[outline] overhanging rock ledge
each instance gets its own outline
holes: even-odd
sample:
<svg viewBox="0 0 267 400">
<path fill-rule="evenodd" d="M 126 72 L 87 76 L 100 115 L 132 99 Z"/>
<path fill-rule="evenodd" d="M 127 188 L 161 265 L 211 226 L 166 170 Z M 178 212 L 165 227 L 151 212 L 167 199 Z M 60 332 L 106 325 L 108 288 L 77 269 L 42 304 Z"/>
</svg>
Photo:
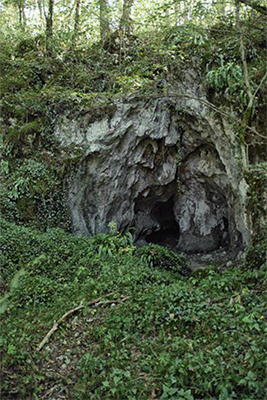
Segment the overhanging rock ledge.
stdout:
<svg viewBox="0 0 267 400">
<path fill-rule="evenodd" d="M 108 231 L 109 222 L 115 222 L 120 232 L 132 228 L 137 245 L 152 242 L 168 246 L 187 253 L 209 253 L 221 249 L 238 251 L 246 246 L 250 240 L 249 218 L 246 213 L 247 187 L 243 174 L 246 161 L 242 147 L 228 122 L 202 102 L 188 97 L 165 97 L 145 99 L 132 98 L 116 101 L 114 113 L 92 122 L 86 114 L 73 116 L 67 114 L 58 118 L 54 134 L 61 149 L 67 151 L 74 148 L 79 149 L 81 155 L 67 179 L 68 193 L 68 204 L 72 216 L 73 232 L 80 235 L 91 235 Z"/>
</svg>

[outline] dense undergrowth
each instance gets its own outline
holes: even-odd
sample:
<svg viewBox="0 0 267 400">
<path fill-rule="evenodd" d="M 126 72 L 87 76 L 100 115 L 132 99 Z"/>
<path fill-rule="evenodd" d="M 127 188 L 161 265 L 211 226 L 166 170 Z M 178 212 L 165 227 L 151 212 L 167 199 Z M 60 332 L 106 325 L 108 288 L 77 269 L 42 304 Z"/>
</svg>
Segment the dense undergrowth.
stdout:
<svg viewBox="0 0 267 400">
<path fill-rule="evenodd" d="M 116 232 L 99 235 L 90 239 L 75 237 L 55 228 L 42 233 L 1 220 L 1 259 L 3 295 L 1 299 L 2 329 L 2 399 L 106 399 L 231 400 L 265 400 L 265 355 L 266 311 L 265 306 L 266 264 L 253 269 L 244 264 L 225 269 L 209 266 L 189 274 L 188 263 L 183 255 L 178 255 L 153 244 L 139 250 L 134 247 L 130 233 L 124 236 Z M 82 303 L 86 305 L 83 309 L 74 313 L 61 324 L 41 351 L 37 353 L 37 346 L 51 328 L 54 320 L 58 319 L 66 312 Z M 101 297 L 102 301 L 111 300 L 115 301 L 104 305 L 86 306 L 87 301 Z"/>
</svg>

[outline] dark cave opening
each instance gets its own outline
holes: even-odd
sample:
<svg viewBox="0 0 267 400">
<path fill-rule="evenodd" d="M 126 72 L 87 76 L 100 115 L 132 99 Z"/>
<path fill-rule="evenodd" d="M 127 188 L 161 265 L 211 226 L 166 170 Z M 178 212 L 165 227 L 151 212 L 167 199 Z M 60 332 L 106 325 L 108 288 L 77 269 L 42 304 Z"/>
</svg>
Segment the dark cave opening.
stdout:
<svg viewBox="0 0 267 400">
<path fill-rule="evenodd" d="M 178 242 L 180 230 L 179 228 L 179 224 L 176 222 L 173 210 L 174 204 L 173 198 L 171 198 L 167 201 L 163 202 L 156 202 L 151 211 L 151 216 L 154 221 L 159 228 L 156 229 L 149 234 L 145 236 L 145 240 L 149 243 L 153 243 L 164 246 L 172 248 L 176 247 Z"/>
<path fill-rule="evenodd" d="M 223 198 L 218 195 L 218 192 L 210 198 L 206 199 L 204 213 L 202 214 L 201 204 L 202 198 L 198 199 L 197 193 L 190 194 L 190 196 L 184 198 L 184 201 L 179 203 L 179 200 L 174 192 L 174 187 L 171 185 L 162 189 L 157 188 L 152 190 L 145 196 L 139 196 L 135 201 L 134 211 L 135 213 L 134 227 L 135 233 L 135 242 L 138 246 L 142 246 L 148 243 L 154 243 L 171 249 L 189 254 L 207 254 L 217 251 L 227 250 L 230 245 L 230 232 L 227 205 Z M 182 231 L 179 225 L 184 226 L 188 226 L 187 230 Z M 193 203 L 194 208 L 187 207 L 187 199 L 189 204 Z M 208 224 L 204 228 L 201 224 Z M 203 227 L 204 233 L 200 230 Z M 198 210 L 197 205 L 200 205 Z M 199 222 L 198 217 L 201 217 Z"/>
<path fill-rule="evenodd" d="M 229 226 L 229 222 L 227 218 L 226 217 L 222 217 L 222 224 L 220 232 L 219 231 L 220 236 L 220 240 L 219 244 L 221 248 L 228 249 L 230 244 Z"/>
</svg>

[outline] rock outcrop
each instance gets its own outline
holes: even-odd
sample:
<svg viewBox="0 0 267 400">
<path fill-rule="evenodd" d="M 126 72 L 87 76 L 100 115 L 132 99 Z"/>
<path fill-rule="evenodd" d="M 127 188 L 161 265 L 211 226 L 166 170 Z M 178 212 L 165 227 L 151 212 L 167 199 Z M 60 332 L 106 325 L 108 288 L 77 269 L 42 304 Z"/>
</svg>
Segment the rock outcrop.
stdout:
<svg viewBox="0 0 267 400">
<path fill-rule="evenodd" d="M 249 224 L 246 209 L 247 187 L 243 175 L 245 160 L 239 140 L 226 120 L 208 106 L 203 95 L 197 99 L 196 92 L 196 85 L 187 83 L 172 92 L 172 95 L 165 95 L 147 99 L 131 98 L 114 102 L 116 109 L 112 115 L 107 115 L 91 123 L 86 114 L 77 116 L 66 115 L 57 121 L 55 135 L 61 149 L 79 148 L 81 156 L 68 178 L 68 204 L 72 213 L 73 231 L 80 235 L 92 235 L 107 231 L 110 222 L 115 222 L 120 232 L 131 228 L 137 243 L 155 242 L 189 253 L 209 253 L 219 249 L 239 251 L 250 241 Z"/>
</svg>

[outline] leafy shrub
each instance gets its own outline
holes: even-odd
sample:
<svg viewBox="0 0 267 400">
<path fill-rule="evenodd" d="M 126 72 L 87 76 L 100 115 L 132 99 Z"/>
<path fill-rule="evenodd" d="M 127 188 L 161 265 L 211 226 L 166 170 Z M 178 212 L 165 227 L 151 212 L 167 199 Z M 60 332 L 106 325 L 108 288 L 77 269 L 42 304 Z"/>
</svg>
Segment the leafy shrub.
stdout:
<svg viewBox="0 0 267 400">
<path fill-rule="evenodd" d="M 0 258 L 2 277 L 4 284 L 8 284 L 16 272 L 24 267 L 32 276 L 36 275 L 54 279 L 58 282 L 64 283 L 70 279 L 79 276 L 80 280 L 90 272 L 89 268 L 100 263 L 99 259 L 105 260 L 115 259 L 119 256 L 124 257 L 131 257 L 135 248 L 132 243 L 132 237 L 129 233 L 124 235 L 118 232 L 97 235 L 91 238 L 81 238 L 70 235 L 60 229 L 49 229 L 44 233 L 8 222 L 1 217 L 0 222 L 1 233 L 0 240 L 1 256 Z M 95 274 L 95 269 L 90 273 Z"/>
<path fill-rule="evenodd" d="M 126 252 L 131 255 L 135 248 L 133 244 L 133 238 L 130 233 L 122 234 L 114 228 L 112 232 L 104 234 L 100 234 L 93 237 L 90 242 L 92 246 L 98 249 L 98 254 L 102 256 L 111 256 Z"/>
<path fill-rule="evenodd" d="M 60 176 L 59 168 L 53 165 L 49 167 L 43 163 L 32 159 L 24 159 L 23 161 L 11 162 L 3 161 L 0 167 L 0 176 L 2 179 L 2 185 L 0 191 L 0 211 L 3 216 L 11 221 L 24 222 L 31 222 L 41 226 L 54 225 L 68 227 L 69 223 L 68 213 L 64 204 L 64 196 Z M 42 215 L 45 214 L 45 220 Z"/>
<path fill-rule="evenodd" d="M 58 297 L 60 294 L 60 289 L 61 285 L 54 280 L 43 276 L 33 276 L 28 273 L 22 275 L 16 288 L 11 291 L 9 300 L 12 307 L 19 308 L 32 305 L 32 306 L 36 306 L 44 304 L 51 306 L 51 300 L 56 292 Z"/>
<path fill-rule="evenodd" d="M 248 268 L 256 269 L 260 267 L 265 263 L 267 263 L 267 237 L 266 234 L 263 238 L 256 240 L 256 242 L 247 249 L 246 254 L 246 263 Z"/>
<path fill-rule="evenodd" d="M 243 74 L 242 69 L 239 65 L 232 61 L 226 63 L 222 62 L 220 66 L 211 70 L 207 72 L 206 77 L 208 84 L 219 93 L 225 94 L 229 99 L 233 101 L 238 100 L 243 107 L 247 105 L 248 99 L 246 92 L 244 88 Z"/>
<path fill-rule="evenodd" d="M 188 275 L 190 271 L 186 266 L 186 257 L 171 250 L 161 246 L 152 243 L 142 247 L 136 250 L 135 255 L 141 258 L 142 261 L 146 263 L 152 267 L 155 267 L 181 273 L 181 274 Z"/>
<path fill-rule="evenodd" d="M 1 218 L 0 221 L 1 232 L 0 241 L 0 246 L 2 253 L 1 265 L 2 271 L 2 277 L 5 282 L 9 282 L 15 272 L 28 265 L 33 270 L 33 266 L 35 265 L 37 273 L 42 271 L 38 271 L 39 261 L 33 262 L 38 257 L 45 255 L 44 258 L 39 259 L 40 264 L 46 265 L 45 273 L 47 274 L 52 271 L 49 263 L 49 265 L 45 263 L 45 259 L 51 259 L 55 268 L 60 263 L 72 256 L 77 243 L 78 238 L 73 237 L 73 240 L 68 240 L 71 238 L 63 230 L 57 229 L 51 229 L 46 233 L 41 233 L 36 230 L 18 226 Z M 80 244 L 79 249 L 82 250 L 82 244 L 87 245 L 82 239 L 79 243 Z"/>
<path fill-rule="evenodd" d="M 265 205 L 266 199 L 267 171 L 267 162 L 262 162 L 250 166 L 250 167 L 246 172 L 246 179 L 249 186 L 248 197 L 248 208 L 251 216 L 253 217 L 254 233 L 255 235 L 262 234 L 261 230 L 265 225 L 265 221 L 267 212 L 266 203 Z"/>
</svg>

